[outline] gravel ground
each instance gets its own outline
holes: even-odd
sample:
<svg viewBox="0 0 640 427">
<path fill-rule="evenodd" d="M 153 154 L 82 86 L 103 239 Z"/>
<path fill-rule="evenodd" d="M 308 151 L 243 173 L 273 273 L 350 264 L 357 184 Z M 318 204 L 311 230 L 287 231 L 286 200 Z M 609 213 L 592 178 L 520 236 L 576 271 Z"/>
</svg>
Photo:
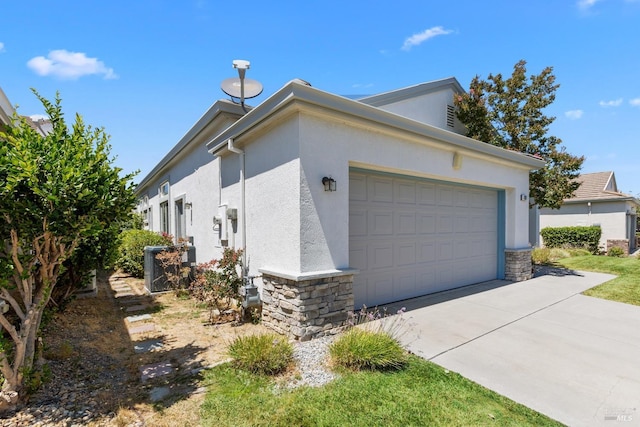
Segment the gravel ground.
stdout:
<svg viewBox="0 0 640 427">
<path fill-rule="evenodd" d="M 337 375 L 329 370 L 327 366 L 328 354 L 328 347 L 335 338 L 335 336 L 327 336 L 303 342 L 296 343 L 294 347 L 294 358 L 302 378 L 292 380 L 288 384 L 289 389 L 305 385 L 314 387 L 323 385 L 335 379 Z"/>
</svg>

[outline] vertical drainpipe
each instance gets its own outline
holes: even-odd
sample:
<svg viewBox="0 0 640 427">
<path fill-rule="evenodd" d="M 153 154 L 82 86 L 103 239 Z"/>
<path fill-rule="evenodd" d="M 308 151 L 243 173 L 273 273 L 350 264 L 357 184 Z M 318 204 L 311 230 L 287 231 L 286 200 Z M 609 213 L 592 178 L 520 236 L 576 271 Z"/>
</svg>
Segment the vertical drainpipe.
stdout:
<svg viewBox="0 0 640 427">
<path fill-rule="evenodd" d="M 243 280 L 248 274 L 247 268 L 246 239 L 246 222 L 245 199 L 245 152 L 235 146 L 232 138 L 229 138 L 227 144 L 228 150 L 239 155 L 240 157 L 240 168 L 241 204 L 242 238 L 242 246 L 243 252 L 242 256 L 243 272 Z"/>
</svg>

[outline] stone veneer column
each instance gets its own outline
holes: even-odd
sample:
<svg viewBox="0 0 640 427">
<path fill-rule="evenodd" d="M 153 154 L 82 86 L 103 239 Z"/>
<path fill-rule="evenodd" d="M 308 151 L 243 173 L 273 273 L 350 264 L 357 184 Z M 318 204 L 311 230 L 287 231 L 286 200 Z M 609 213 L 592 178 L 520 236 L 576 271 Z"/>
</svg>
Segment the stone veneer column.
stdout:
<svg viewBox="0 0 640 427">
<path fill-rule="evenodd" d="M 532 248 L 525 248 L 523 249 L 505 249 L 505 279 L 508 280 L 517 282 L 532 279 L 532 262 L 531 260 Z"/>
<path fill-rule="evenodd" d="M 302 341 L 308 340 L 312 338 L 340 332 L 343 328 L 348 312 L 354 310 L 353 281 L 354 270 L 338 271 L 293 277 L 288 275 L 261 270 L 263 283 L 262 294 L 262 323 L 277 332 Z"/>
</svg>

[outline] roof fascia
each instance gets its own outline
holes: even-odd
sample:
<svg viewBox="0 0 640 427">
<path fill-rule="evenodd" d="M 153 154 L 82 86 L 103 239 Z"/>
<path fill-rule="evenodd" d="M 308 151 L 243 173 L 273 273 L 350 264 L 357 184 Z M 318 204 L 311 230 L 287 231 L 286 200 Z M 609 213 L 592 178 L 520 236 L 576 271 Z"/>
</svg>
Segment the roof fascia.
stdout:
<svg viewBox="0 0 640 427">
<path fill-rule="evenodd" d="M 529 155 L 505 149 L 401 116 L 360 102 L 326 92 L 292 80 L 286 85 L 235 123 L 207 143 L 207 149 L 213 154 L 222 154 L 226 149 L 228 140 L 238 138 L 289 105 L 293 105 L 298 101 L 334 111 L 345 116 L 351 116 L 373 122 L 377 124 L 415 134 L 449 144 L 453 147 L 499 158 L 526 166 L 531 170 L 539 169 L 545 165 L 544 161 Z"/>
<path fill-rule="evenodd" d="M 465 91 L 455 77 L 449 77 L 449 78 L 423 83 L 416 85 L 358 99 L 359 102 L 378 107 L 413 98 L 422 95 L 433 92 L 446 87 L 451 87 L 455 93 L 464 93 Z"/>
<path fill-rule="evenodd" d="M 179 141 L 162 159 L 140 182 L 137 186 L 137 189 L 142 189 L 152 181 L 177 155 L 187 148 L 197 135 L 218 116 L 223 113 L 229 113 L 241 116 L 245 113 L 240 105 L 226 100 L 217 100 L 185 134 Z"/>
</svg>

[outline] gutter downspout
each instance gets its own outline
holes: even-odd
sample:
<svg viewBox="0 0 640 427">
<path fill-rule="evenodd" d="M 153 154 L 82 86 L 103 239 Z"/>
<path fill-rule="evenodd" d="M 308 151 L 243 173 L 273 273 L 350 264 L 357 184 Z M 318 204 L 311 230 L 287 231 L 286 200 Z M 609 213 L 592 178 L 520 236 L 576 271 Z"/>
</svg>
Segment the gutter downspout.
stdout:
<svg viewBox="0 0 640 427">
<path fill-rule="evenodd" d="M 245 152 L 235 146 L 233 138 L 228 138 L 227 145 L 228 150 L 239 155 L 240 157 L 240 163 L 241 207 L 242 215 L 241 213 L 242 227 L 242 246 L 243 252 L 242 256 L 243 272 L 243 278 L 248 276 L 248 272 L 246 246 L 246 222 L 245 199 Z"/>
</svg>

